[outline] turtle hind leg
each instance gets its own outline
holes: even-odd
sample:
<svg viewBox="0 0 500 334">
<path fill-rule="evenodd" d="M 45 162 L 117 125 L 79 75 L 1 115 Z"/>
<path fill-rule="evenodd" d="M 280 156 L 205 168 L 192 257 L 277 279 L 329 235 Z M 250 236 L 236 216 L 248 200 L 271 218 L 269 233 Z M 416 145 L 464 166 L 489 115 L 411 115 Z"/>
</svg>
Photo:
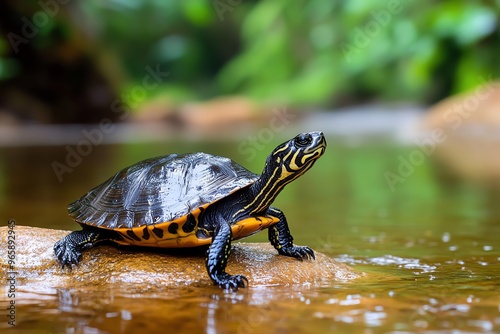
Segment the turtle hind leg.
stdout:
<svg viewBox="0 0 500 334">
<path fill-rule="evenodd" d="M 246 287 L 248 284 L 248 280 L 242 275 L 229 275 L 225 270 L 230 253 L 232 236 L 230 226 L 225 220 L 221 219 L 219 224 L 216 226 L 212 243 L 207 251 L 206 266 L 207 271 L 213 283 L 219 287 L 228 290 L 236 291 L 241 287 Z"/>
<path fill-rule="evenodd" d="M 81 258 L 83 250 L 90 248 L 100 241 L 108 239 L 108 237 L 102 231 L 85 229 L 84 230 L 72 232 L 54 244 L 54 252 L 58 260 L 61 264 L 63 269 L 67 265 L 70 269 L 73 264 L 77 265 Z"/>
</svg>

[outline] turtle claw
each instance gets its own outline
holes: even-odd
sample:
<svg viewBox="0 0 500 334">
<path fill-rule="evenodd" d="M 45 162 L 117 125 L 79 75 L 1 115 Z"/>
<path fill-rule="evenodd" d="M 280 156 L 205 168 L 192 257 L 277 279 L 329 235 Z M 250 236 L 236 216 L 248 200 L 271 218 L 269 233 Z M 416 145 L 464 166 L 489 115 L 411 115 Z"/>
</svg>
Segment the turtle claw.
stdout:
<svg viewBox="0 0 500 334">
<path fill-rule="evenodd" d="M 54 252 L 58 260 L 62 266 L 62 270 L 66 266 L 71 269 L 73 265 L 77 265 L 81 259 L 82 253 L 76 249 L 71 245 L 64 239 L 58 241 L 54 246 Z"/>
<path fill-rule="evenodd" d="M 284 247 L 279 250 L 279 253 L 286 256 L 293 257 L 301 261 L 305 260 L 303 259 L 310 260 L 315 260 L 315 255 L 313 250 L 306 246 L 295 246 L 293 245 L 288 247 Z"/>
<path fill-rule="evenodd" d="M 220 288 L 221 288 L 235 292 L 240 288 L 244 288 L 248 286 L 248 281 L 246 277 L 242 275 L 233 275 L 225 274 L 224 276 L 219 278 L 217 283 L 216 281 L 215 284 Z"/>
</svg>

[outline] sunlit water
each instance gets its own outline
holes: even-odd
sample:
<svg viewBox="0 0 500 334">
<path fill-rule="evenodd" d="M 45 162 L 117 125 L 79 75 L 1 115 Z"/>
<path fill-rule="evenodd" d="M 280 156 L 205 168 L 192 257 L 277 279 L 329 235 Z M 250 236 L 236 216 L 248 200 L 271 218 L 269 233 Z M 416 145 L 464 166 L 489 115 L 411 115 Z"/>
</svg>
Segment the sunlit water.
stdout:
<svg viewBox="0 0 500 334">
<path fill-rule="evenodd" d="M 0 328 L 26 333 L 166 332 L 171 333 L 322 333 L 326 332 L 389 333 L 500 333 L 500 198 L 497 191 L 454 178 L 430 156 L 401 182 L 390 186 L 384 176 L 387 171 L 397 173 L 400 155 L 407 157 L 414 148 L 366 142 L 355 144 L 330 138 L 327 152 L 307 175 L 288 186 L 274 203 L 286 213 L 297 244 L 305 244 L 367 274 L 364 278 L 349 282 L 333 282 L 325 286 L 251 287 L 231 294 L 211 286 L 171 288 L 144 293 L 143 287 L 106 284 L 97 291 L 49 290 L 45 294 L 24 292 L 18 295 L 16 327 L 9 326 L 2 310 Z M 67 165 L 67 147 L 5 148 L 0 150 L 0 206 L 3 221 L 13 217 L 18 224 L 63 229 L 79 228 L 66 214 L 66 205 L 123 167 L 145 158 L 175 152 L 203 151 L 228 156 L 259 173 L 267 155 L 280 140 L 276 138 L 263 149 L 254 148 L 255 157 L 242 149 L 241 143 L 203 142 L 97 146 L 58 178 L 54 170 L 54 161 Z M 267 233 L 261 233 L 244 241 L 266 241 Z M 8 304 L 3 293 L 0 304 L 3 311 Z"/>
</svg>

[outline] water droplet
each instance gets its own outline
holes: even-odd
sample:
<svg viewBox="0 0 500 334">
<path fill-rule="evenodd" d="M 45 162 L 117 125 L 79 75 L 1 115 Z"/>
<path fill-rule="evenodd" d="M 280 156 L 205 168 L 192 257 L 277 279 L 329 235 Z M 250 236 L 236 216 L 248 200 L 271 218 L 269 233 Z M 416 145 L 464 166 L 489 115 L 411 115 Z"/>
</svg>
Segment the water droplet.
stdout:
<svg viewBox="0 0 500 334">
<path fill-rule="evenodd" d="M 484 247 L 483 245 L 483 250 L 485 251 L 489 251 L 493 250 L 493 247 L 489 245 L 485 245 Z"/>
</svg>

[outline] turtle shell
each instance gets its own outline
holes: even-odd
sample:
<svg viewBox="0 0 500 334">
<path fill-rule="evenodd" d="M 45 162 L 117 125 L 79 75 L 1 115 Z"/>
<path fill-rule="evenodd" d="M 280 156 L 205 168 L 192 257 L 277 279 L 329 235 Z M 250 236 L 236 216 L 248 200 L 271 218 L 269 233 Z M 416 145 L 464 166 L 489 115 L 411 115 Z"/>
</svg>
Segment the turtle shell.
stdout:
<svg viewBox="0 0 500 334">
<path fill-rule="evenodd" d="M 71 217 L 81 224 L 107 229 L 132 231 L 128 234 L 132 239 L 136 239 L 132 234 L 141 227 L 146 235 L 150 232 L 157 234 L 157 239 L 162 239 L 164 233 L 154 230 L 163 227 L 173 233 L 172 222 L 191 225 L 187 228 L 192 230 L 197 223 L 197 216 L 204 208 L 238 190 L 255 182 L 260 177 L 228 158 L 216 156 L 204 153 L 193 153 L 181 155 L 174 154 L 145 160 L 124 169 L 68 206 L 68 210 Z M 134 240 L 138 243 L 142 243 L 146 240 Z"/>
</svg>

